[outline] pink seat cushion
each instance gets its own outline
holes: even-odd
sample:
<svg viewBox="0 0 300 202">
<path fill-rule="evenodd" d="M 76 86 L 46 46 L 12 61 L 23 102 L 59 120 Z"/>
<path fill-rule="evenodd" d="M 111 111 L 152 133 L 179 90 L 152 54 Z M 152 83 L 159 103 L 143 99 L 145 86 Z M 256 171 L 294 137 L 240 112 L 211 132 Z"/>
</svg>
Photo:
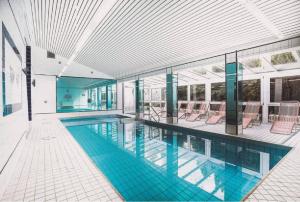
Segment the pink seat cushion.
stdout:
<svg viewBox="0 0 300 202">
<path fill-rule="evenodd" d="M 243 127 L 244 129 L 247 128 L 250 123 L 252 119 L 250 118 L 244 117 L 243 120 Z"/>
<path fill-rule="evenodd" d="M 198 114 L 192 113 L 194 114 L 192 114 L 189 116 L 188 117 L 186 120 L 189 121 L 195 121 L 195 119 L 200 115 Z"/>
<path fill-rule="evenodd" d="M 208 124 L 214 124 L 218 123 L 223 116 L 224 115 L 214 115 L 209 118 L 208 119 L 206 122 Z"/>
<path fill-rule="evenodd" d="M 185 113 L 183 112 L 178 112 L 178 117 L 179 119 L 183 117 L 184 117 Z"/>
<path fill-rule="evenodd" d="M 273 124 L 272 129 L 271 127 L 271 131 L 272 133 L 287 134 L 291 134 L 292 132 L 292 130 L 294 126 L 294 122 L 280 121 L 275 121 Z"/>
</svg>

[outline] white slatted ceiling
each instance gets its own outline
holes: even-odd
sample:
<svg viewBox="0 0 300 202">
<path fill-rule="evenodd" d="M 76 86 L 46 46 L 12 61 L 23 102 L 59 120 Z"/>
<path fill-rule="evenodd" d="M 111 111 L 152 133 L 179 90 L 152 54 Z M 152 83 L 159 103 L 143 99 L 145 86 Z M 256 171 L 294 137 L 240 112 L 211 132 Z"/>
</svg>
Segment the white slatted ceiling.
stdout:
<svg viewBox="0 0 300 202">
<path fill-rule="evenodd" d="M 132 73 L 178 63 L 227 49 L 249 43 L 260 41 L 266 42 L 276 40 L 275 35 L 269 30 L 256 18 L 237 0 L 218 0 L 214 1 L 208 0 L 178 1 L 174 0 L 155 1 L 147 0 L 119 0 L 99 24 L 77 56 L 75 61 L 93 68 L 99 71 L 119 77 Z M 102 1 L 94 0 L 85 1 L 81 0 L 29 0 L 24 2 L 28 9 L 27 15 L 29 15 L 33 25 L 31 36 L 34 44 L 62 56 L 69 58 L 74 53 L 76 45 L 96 12 L 101 9 Z M 299 0 L 281 0 L 277 1 L 255 0 L 253 2 L 284 35 L 284 37 L 298 36 L 300 32 L 299 19 Z"/>
<path fill-rule="evenodd" d="M 93 16 L 100 6 L 102 1 L 94 0 L 85 1 L 79 0 L 30 0 L 31 12 L 34 30 L 33 31 L 34 41 L 37 46 L 53 52 L 64 57 L 69 58 L 73 53 L 75 49 L 76 44 Z"/>
<path fill-rule="evenodd" d="M 162 1 L 139 1 L 131 3 L 127 3 L 116 12 L 114 19 L 102 26 L 101 29 L 97 30 L 76 59 L 79 62 L 94 67 L 98 66 L 100 68 L 107 69 L 111 74 L 117 71 L 128 71 L 144 69 L 156 66 L 164 65 L 192 57 L 198 56 L 224 48 L 257 40 L 272 37 L 272 34 L 258 21 L 241 6 L 238 2 L 228 0 L 226 1 Z"/>
<path fill-rule="evenodd" d="M 282 31 L 285 37 L 289 37 L 297 35 L 299 35 L 300 31 L 300 1 L 298 0 L 279 0 L 275 1 L 265 0 L 255 0 L 255 3 L 260 10 L 274 23 L 276 27 Z"/>
</svg>

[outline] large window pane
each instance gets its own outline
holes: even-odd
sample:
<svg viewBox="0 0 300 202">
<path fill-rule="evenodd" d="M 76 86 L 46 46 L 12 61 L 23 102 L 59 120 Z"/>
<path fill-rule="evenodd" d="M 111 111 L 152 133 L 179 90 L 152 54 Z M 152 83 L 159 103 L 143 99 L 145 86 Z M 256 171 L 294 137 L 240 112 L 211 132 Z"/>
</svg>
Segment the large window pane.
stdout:
<svg viewBox="0 0 300 202">
<path fill-rule="evenodd" d="M 187 86 L 178 86 L 177 90 L 178 88 L 178 100 L 183 100 L 183 101 L 187 100 Z"/>
<path fill-rule="evenodd" d="M 151 89 L 149 88 L 145 88 L 144 91 L 144 100 L 146 101 L 150 101 L 151 99 Z"/>
<path fill-rule="evenodd" d="M 222 82 L 218 83 L 212 83 L 211 86 L 211 100 L 214 101 L 224 101 L 225 99 L 225 82 Z"/>
<path fill-rule="evenodd" d="M 57 112 L 78 112 L 83 111 L 102 110 L 106 109 L 106 85 L 112 85 L 112 94 L 113 104 L 116 108 L 116 85 L 114 84 L 115 80 L 99 79 L 87 78 L 65 77 L 60 77 L 57 81 L 57 90 L 56 88 L 57 96 Z"/>
<path fill-rule="evenodd" d="M 161 99 L 161 88 L 155 88 L 151 89 L 151 101 L 160 101 Z"/>
<path fill-rule="evenodd" d="M 299 89 L 300 83 L 300 76 L 291 76 L 293 77 L 288 77 L 272 78 L 270 81 L 270 98 L 271 102 L 290 101 L 296 100 L 300 101 L 300 87 Z"/>
<path fill-rule="evenodd" d="M 240 96 L 240 100 L 244 102 L 253 101 L 260 101 L 261 90 L 260 87 L 260 79 L 257 79 L 253 80 L 247 80 L 239 81 L 240 86 L 242 84 Z"/>
<path fill-rule="evenodd" d="M 284 64 L 293 63 L 297 62 L 293 54 L 291 53 L 293 52 L 287 52 L 283 53 L 277 54 L 271 56 L 271 61 L 272 65 L 279 65 Z"/>
<path fill-rule="evenodd" d="M 191 85 L 190 88 L 190 100 L 195 101 L 204 101 L 205 99 L 205 84 L 199 84 L 195 85 Z"/>
</svg>

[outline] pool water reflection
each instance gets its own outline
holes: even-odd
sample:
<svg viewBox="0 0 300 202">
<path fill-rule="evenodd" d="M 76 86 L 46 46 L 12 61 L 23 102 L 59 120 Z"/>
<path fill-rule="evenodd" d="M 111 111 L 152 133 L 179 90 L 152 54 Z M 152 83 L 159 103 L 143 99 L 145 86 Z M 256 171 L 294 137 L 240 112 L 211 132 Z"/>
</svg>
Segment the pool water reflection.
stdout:
<svg viewBox="0 0 300 202">
<path fill-rule="evenodd" d="M 191 200 L 197 201 L 210 200 L 232 201 L 241 200 L 280 159 L 288 152 L 289 148 L 265 144 L 263 145 L 214 137 L 198 134 L 188 134 L 151 126 L 138 122 L 123 123 L 121 118 L 104 118 L 95 120 L 89 119 L 89 121 L 77 119 L 73 122 L 69 120 L 64 122 L 70 132 L 99 169 L 103 172 L 125 200 L 131 201 L 164 200 L 182 201 Z"/>
</svg>

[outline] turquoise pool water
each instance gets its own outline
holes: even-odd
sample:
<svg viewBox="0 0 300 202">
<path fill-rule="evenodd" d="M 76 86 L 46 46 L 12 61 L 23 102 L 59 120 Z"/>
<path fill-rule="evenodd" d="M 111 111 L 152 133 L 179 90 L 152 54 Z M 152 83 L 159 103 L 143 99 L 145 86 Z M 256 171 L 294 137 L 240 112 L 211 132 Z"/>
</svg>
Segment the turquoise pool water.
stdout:
<svg viewBox="0 0 300 202">
<path fill-rule="evenodd" d="M 66 127 L 99 169 L 103 172 L 123 198 L 128 201 L 185 201 L 189 200 L 198 201 L 236 201 L 241 200 L 280 159 L 288 152 L 289 148 L 265 144 L 257 144 L 252 142 L 235 140 L 214 136 L 210 136 L 204 133 L 190 134 L 183 131 L 180 132 L 152 126 L 139 122 L 121 121 L 124 119 L 117 117 L 104 117 L 62 120 Z"/>
<path fill-rule="evenodd" d="M 57 109 L 57 112 L 60 113 L 77 112 L 81 112 L 92 111 L 97 111 L 95 109 L 83 108 L 72 108 L 70 109 Z"/>
</svg>

